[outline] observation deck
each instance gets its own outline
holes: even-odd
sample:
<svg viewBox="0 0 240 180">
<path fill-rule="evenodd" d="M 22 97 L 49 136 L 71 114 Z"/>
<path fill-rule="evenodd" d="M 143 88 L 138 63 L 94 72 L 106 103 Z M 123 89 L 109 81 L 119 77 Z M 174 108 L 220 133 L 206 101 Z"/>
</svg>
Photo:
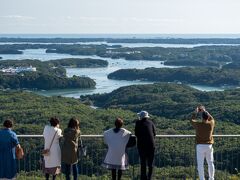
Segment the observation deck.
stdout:
<svg viewBox="0 0 240 180">
<path fill-rule="evenodd" d="M 154 165 L 154 180 L 173 180 L 177 179 L 194 180 L 198 179 L 196 163 L 195 144 L 195 135 L 156 135 L 156 145 Z M 214 135 L 215 140 L 214 149 L 214 162 L 216 170 L 215 180 L 235 180 L 240 179 L 240 175 L 238 173 L 238 169 L 240 169 L 240 135 Z M 111 172 L 100 166 L 107 151 L 107 147 L 103 142 L 103 135 L 82 135 L 83 144 L 87 146 L 87 157 L 81 157 L 78 164 L 79 166 L 79 179 L 84 180 L 111 180 Z M 41 159 L 42 161 L 41 151 L 43 148 L 44 141 L 42 135 L 18 135 L 19 140 L 24 150 L 25 154 L 24 158 L 18 161 L 18 180 L 37 180 L 44 179 L 44 176 L 41 170 Z M 140 179 L 140 168 L 138 152 L 136 147 L 126 149 L 129 159 L 129 170 L 124 171 L 122 179 L 125 180 L 136 180 Z M 63 174 L 60 174 L 57 179 L 65 179 Z M 207 166 L 205 176 L 207 178 Z"/>
</svg>

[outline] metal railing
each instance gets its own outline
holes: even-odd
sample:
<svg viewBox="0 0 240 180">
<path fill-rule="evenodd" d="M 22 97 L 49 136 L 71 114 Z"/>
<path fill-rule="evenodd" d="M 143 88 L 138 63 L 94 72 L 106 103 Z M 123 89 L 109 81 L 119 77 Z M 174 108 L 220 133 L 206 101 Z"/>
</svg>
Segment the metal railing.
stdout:
<svg viewBox="0 0 240 180">
<path fill-rule="evenodd" d="M 197 173 L 195 153 L 195 135 L 156 135 L 156 141 L 154 179 L 160 180 L 177 179 L 197 179 Z M 214 150 L 214 156 L 215 160 L 214 162 L 216 169 L 216 179 L 220 180 L 223 179 L 240 179 L 240 176 L 237 175 L 240 164 L 240 135 L 214 135 L 215 139 Z M 87 156 L 80 158 L 79 165 L 80 175 L 80 179 L 93 180 L 103 179 L 104 180 L 110 179 L 110 172 L 100 166 L 104 158 L 108 148 L 103 144 L 103 135 L 82 135 L 83 142 L 87 147 Z M 18 165 L 19 179 L 43 179 L 43 174 L 41 171 L 41 161 L 42 157 L 40 152 L 43 148 L 43 135 L 18 135 L 21 144 L 24 149 L 25 153 L 24 159 L 18 161 Z M 131 179 L 135 180 L 140 179 L 140 168 L 139 159 L 136 147 L 126 149 L 129 159 L 129 163 L 130 165 L 129 170 L 124 171 L 123 176 L 123 180 Z M 58 179 L 64 179 L 63 176 L 59 176 Z"/>
</svg>

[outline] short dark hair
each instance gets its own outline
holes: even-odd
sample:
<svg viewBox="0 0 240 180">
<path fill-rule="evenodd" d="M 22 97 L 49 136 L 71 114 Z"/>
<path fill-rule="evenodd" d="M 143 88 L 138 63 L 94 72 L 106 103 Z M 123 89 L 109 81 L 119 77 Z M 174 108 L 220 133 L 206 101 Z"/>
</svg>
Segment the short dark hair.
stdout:
<svg viewBox="0 0 240 180">
<path fill-rule="evenodd" d="M 13 126 L 13 121 L 9 119 L 8 119 L 4 121 L 3 126 L 7 128 L 12 128 Z"/>
<path fill-rule="evenodd" d="M 202 114 L 202 117 L 204 120 L 208 120 L 209 116 L 208 112 L 204 111 Z"/>
<path fill-rule="evenodd" d="M 79 120 L 78 119 L 73 117 L 73 118 L 70 119 L 68 124 L 68 128 L 72 128 L 77 129 L 79 126 Z"/>
<path fill-rule="evenodd" d="M 115 123 L 115 127 L 117 128 L 121 128 L 123 125 L 123 120 L 120 118 L 116 118 Z"/>
<path fill-rule="evenodd" d="M 51 126 L 56 127 L 60 122 L 60 120 L 56 117 L 51 117 L 49 121 L 51 125 Z"/>
</svg>

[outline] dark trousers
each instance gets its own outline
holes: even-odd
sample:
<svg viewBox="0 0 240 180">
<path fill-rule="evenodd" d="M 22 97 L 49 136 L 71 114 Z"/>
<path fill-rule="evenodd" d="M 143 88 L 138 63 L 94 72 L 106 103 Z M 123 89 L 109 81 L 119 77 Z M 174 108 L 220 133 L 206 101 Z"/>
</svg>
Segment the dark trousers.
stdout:
<svg viewBox="0 0 240 180">
<path fill-rule="evenodd" d="M 122 172 L 122 170 L 120 170 L 112 169 L 112 180 L 121 180 Z M 116 171 L 117 172 L 118 170 L 118 177 L 117 175 Z"/>
<path fill-rule="evenodd" d="M 70 180 L 71 169 L 72 169 L 72 173 L 73 173 L 74 180 L 77 180 L 78 178 L 78 169 L 77 164 L 71 164 L 73 165 L 65 164 L 65 172 L 66 180 Z"/>
<path fill-rule="evenodd" d="M 49 180 L 50 174 L 46 173 L 45 176 L 46 180 Z M 52 180 L 55 180 L 56 179 L 56 175 L 52 175 Z"/>
<path fill-rule="evenodd" d="M 144 149 L 138 148 L 139 156 L 140 156 L 141 168 L 141 180 L 151 180 L 152 178 L 153 168 L 154 154 L 155 150 L 154 148 L 146 149 L 148 150 Z M 148 174 L 147 171 L 147 165 L 148 167 Z"/>
</svg>

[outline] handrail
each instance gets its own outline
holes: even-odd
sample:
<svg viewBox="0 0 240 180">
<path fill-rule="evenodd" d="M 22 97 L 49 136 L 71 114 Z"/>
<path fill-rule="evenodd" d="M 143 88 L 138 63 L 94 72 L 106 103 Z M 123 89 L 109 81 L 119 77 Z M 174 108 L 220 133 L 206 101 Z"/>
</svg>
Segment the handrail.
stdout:
<svg viewBox="0 0 240 180">
<path fill-rule="evenodd" d="M 184 138 L 189 137 L 187 138 L 194 137 L 196 136 L 194 135 L 185 135 L 179 134 L 181 135 L 156 135 L 157 138 Z M 42 135 L 17 135 L 17 137 L 22 138 L 41 138 L 44 136 Z M 102 135 L 81 135 L 81 137 L 86 138 L 101 138 L 104 136 Z M 240 134 L 235 134 L 237 135 L 213 135 L 213 137 L 240 137 Z"/>
</svg>

